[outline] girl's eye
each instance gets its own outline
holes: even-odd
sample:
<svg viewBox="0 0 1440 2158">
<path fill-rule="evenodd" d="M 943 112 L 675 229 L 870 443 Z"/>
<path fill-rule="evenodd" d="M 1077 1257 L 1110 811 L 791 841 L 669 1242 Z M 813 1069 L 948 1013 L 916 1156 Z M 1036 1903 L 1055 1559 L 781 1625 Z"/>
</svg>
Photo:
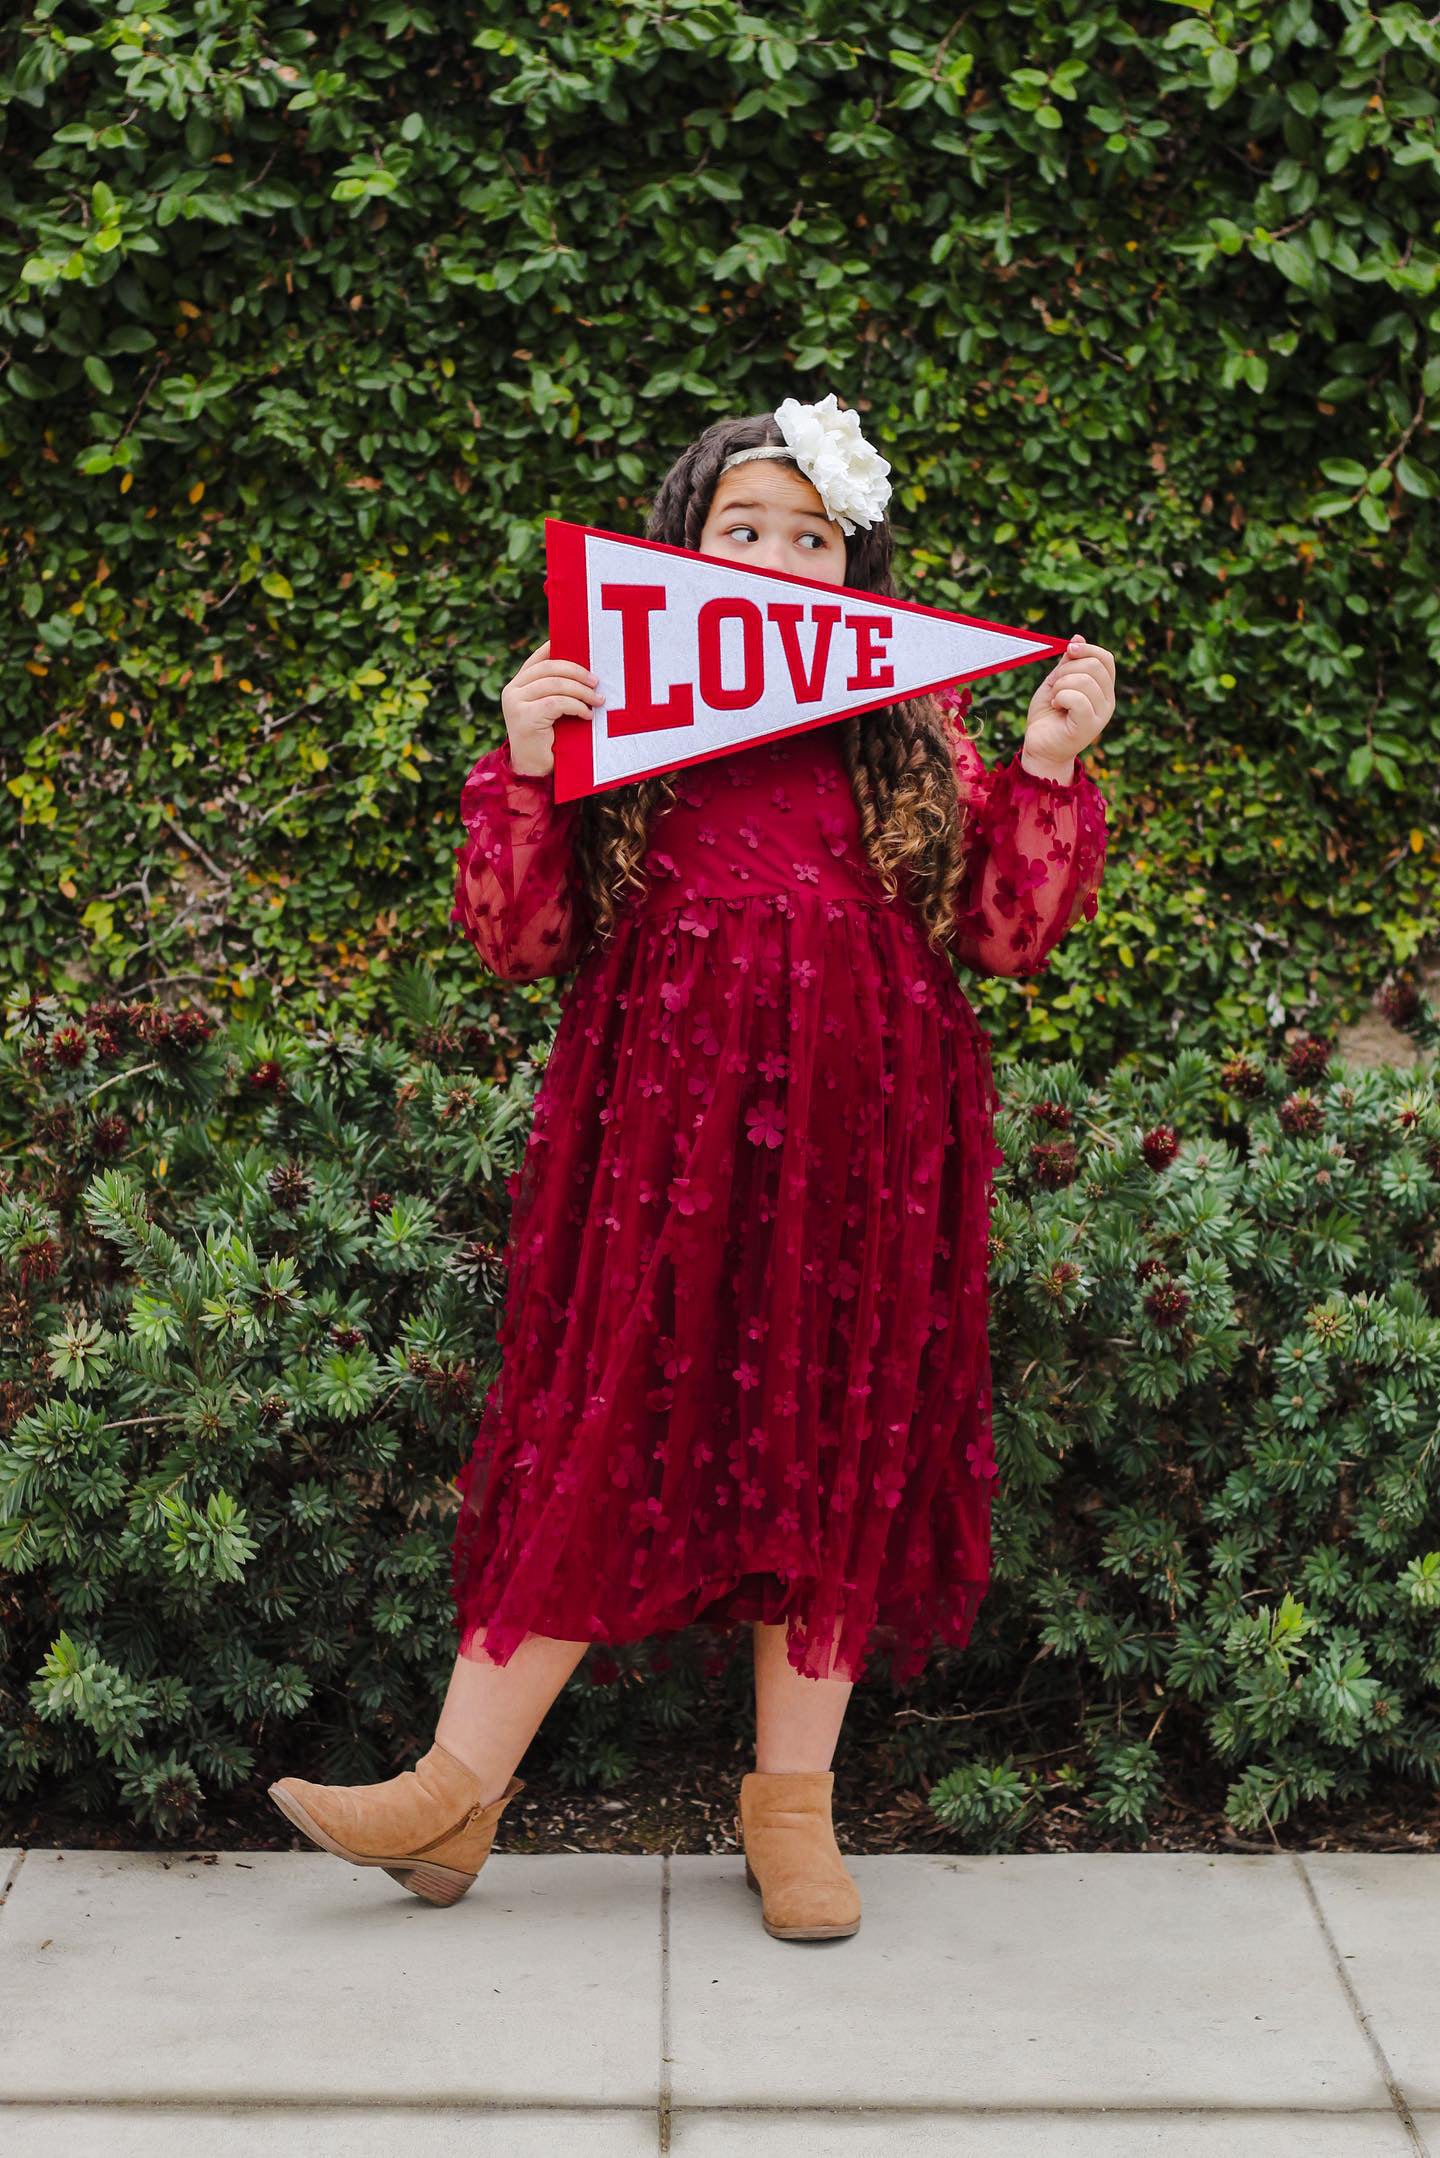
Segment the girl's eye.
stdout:
<svg viewBox="0 0 1440 2158">
<path fill-rule="evenodd" d="M 727 529 L 727 536 L 735 536 L 742 531 L 751 534 L 755 534 L 755 528 L 747 524 L 737 524 Z M 823 549 L 826 544 L 824 537 L 818 533 L 807 531 L 800 537 L 812 539 L 817 550 Z"/>
</svg>

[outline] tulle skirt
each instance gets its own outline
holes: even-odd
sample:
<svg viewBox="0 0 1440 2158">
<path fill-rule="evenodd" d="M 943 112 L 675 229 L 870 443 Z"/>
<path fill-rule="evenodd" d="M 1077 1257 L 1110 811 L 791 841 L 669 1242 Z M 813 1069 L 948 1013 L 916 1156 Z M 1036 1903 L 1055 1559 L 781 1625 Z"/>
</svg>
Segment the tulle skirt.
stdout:
<svg viewBox="0 0 1440 2158">
<path fill-rule="evenodd" d="M 462 1473 L 452 1568 L 460 1652 L 504 1665 L 527 1634 L 615 1644 L 690 1627 L 784 1622 L 788 1662 L 800 1674 L 860 1679 L 878 1651 L 896 1685 L 912 1681 L 935 1645 L 964 1646 L 989 1581 L 992 1451 L 987 1272 L 995 1100 L 988 1042 L 952 972 L 905 904 L 785 893 L 695 899 L 626 912 L 575 974 L 537 1096 L 524 1162 L 513 1179 L 500 1366 Z"/>
</svg>

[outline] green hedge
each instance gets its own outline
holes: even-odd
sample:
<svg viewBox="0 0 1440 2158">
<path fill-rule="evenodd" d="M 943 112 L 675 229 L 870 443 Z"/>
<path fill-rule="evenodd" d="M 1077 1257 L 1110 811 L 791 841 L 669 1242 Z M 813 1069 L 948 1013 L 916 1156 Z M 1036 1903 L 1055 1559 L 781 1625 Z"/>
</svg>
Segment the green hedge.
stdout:
<svg viewBox="0 0 1440 2158">
<path fill-rule="evenodd" d="M 1440 925 L 1435 777 L 1437 269 L 1436 25 L 1412 5 L 1043 6 L 986 0 L 956 16 L 902 0 L 813 0 L 762 15 L 711 0 L 570 10 L 361 0 L 180 0 L 165 9 L 22 0 L 0 29 L 3 562 L 19 604 L 0 613 L 0 770 L 18 844 L 0 852 L 0 973 L 82 1009 L 91 997 L 138 994 L 353 1023 L 384 1013 L 396 969 L 418 958 L 475 972 L 448 923 L 461 778 L 499 731 L 498 690 L 542 633 L 542 518 L 550 512 L 635 532 L 668 460 L 714 416 L 837 389 L 893 462 L 901 589 L 930 603 L 1089 635 L 1117 652 L 1121 705 L 1095 761 L 1118 829 L 1099 918 L 1041 981 L 977 991 L 1001 1047 L 1044 1046 L 1097 1074 L 1131 1052 L 1157 1066 L 1179 1037 L 1211 1051 L 1332 1025 Z M 997 755 L 1020 739 L 1024 685 L 1004 677 L 975 708 Z M 518 1000 L 522 1030 L 551 1006 L 545 989 Z"/>
<path fill-rule="evenodd" d="M 544 1051 L 502 1080 L 486 1074 L 492 1047 L 423 973 L 401 978 L 407 1038 L 293 1034 L 107 1001 L 78 1022 L 43 1002 L 15 1012 L 0 1051 L 0 1099 L 13 1123 L 0 1180 L 0 1800 L 35 1797 L 183 1837 L 226 1793 L 296 1769 L 337 1782 L 382 1777 L 427 1744 L 455 1648 L 448 1567 L 453 1491 L 494 1366 L 509 1181 L 521 1155 Z M 1430 1070 L 1349 1072 L 1306 1036 L 1280 1062 L 1182 1053 L 1153 1080 L 1126 1071 L 1092 1087 L 1074 1065 L 1023 1071 L 1004 1089 L 991 1254 L 997 1460 L 994 1581 L 964 1655 L 938 1651 L 897 1718 L 879 1658 L 856 1719 L 890 1713 L 885 1771 L 970 1848 L 1005 1848 L 1053 1797 L 1116 1837 L 1144 1837 L 1168 1791 L 1217 1785 L 1237 1830 L 1284 1822 L 1311 1801 L 1440 1782 L 1440 1460 L 1440 1111 Z M 556 1777 L 594 1786 L 624 1776 L 647 1732 L 673 1730 L 747 1707 L 748 1637 L 699 1629 L 589 1653 L 545 1728 Z M 958 1689 L 1000 1702 L 982 1721 L 956 1717 Z M 1034 1764 L 1041 1725 L 1064 1762 L 1057 1776 Z M 1440 1030 L 1427 1008 L 1411 1020 L 1432 1049 Z"/>
</svg>

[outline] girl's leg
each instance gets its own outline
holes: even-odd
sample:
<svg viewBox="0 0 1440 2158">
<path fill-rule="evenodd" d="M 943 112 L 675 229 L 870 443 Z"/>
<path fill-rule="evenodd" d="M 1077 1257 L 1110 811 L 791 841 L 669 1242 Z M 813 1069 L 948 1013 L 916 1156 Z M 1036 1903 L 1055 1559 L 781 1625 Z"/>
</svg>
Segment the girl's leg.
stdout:
<svg viewBox="0 0 1440 2158">
<path fill-rule="evenodd" d="M 828 1770 L 854 1682 L 832 1677 L 815 1679 L 798 1674 L 788 1662 L 785 1646 L 786 1625 L 752 1622 L 756 1717 L 756 1769 L 764 1773 Z"/>
<path fill-rule="evenodd" d="M 504 1667 L 482 1659 L 457 1655 L 434 1738 L 481 1778 L 484 1786 L 483 1804 L 502 1794 L 554 1700 L 590 1645 L 531 1634 L 517 1647 Z M 483 1646 L 483 1632 L 476 1639 Z"/>
</svg>

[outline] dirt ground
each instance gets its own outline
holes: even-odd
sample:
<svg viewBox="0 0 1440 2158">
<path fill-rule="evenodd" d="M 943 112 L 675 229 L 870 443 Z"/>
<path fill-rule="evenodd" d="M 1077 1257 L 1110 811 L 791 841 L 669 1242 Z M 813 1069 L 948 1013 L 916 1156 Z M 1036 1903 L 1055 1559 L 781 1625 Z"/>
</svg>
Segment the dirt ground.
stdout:
<svg viewBox="0 0 1440 2158">
<path fill-rule="evenodd" d="M 734 1821 L 740 1776 L 754 1763 L 748 1747 L 723 1745 L 699 1759 L 693 1736 L 652 1746 L 635 1774 L 604 1791 L 568 1792 L 538 1764 L 522 1763 L 525 1788 L 505 1810 L 495 1850 L 701 1854 L 736 1851 Z M 1309 1807 L 1264 1839 L 1237 1837 L 1223 1818 L 1223 1782 L 1202 1795 L 1173 1790 L 1157 1812 L 1151 1837 L 1138 1843 L 1096 1830 L 1069 1784 L 1047 1786 L 1015 1846 L 1019 1851 L 1182 1850 L 1229 1851 L 1440 1851 L 1440 1795 L 1401 1783 L 1346 1808 Z M 166 1843 L 147 1836 L 133 1825 L 20 1807 L 0 1808 L 0 1841 L 27 1847 L 186 1851 L 310 1849 L 264 1794 L 268 1775 L 232 1798 L 214 1803 L 194 1833 Z M 922 1789 L 897 1791 L 874 1773 L 863 1747 L 846 1747 L 844 1734 L 836 1756 L 833 1816 L 841 1850 L 857 1855 L 908 1852 L 963 1854 L 976 1846 L 935 1820 Z"/>
</svg>

